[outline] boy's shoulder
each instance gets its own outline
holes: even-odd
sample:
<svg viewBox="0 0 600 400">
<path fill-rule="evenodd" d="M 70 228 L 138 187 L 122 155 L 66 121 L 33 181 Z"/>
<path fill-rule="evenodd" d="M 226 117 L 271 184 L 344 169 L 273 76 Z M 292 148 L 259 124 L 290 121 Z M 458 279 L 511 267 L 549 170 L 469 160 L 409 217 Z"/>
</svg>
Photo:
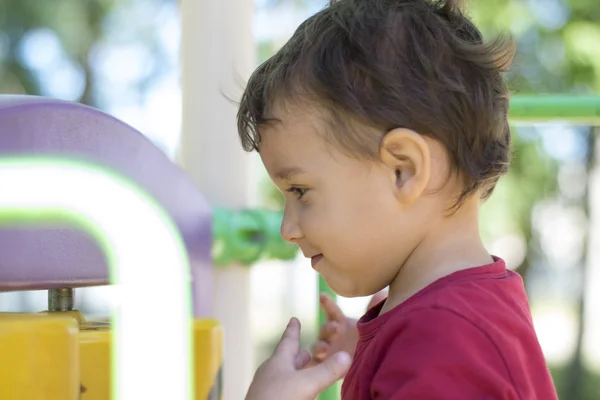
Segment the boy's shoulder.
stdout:
<svg viewBox="0 0 600 400">
<path fill-rule="evenodd" d="M 463 320 L 481 329 L 485 329 L 489 324 L 493 325 L 507 323 L 513 325 L 516 319 L 528 327 L 532 327 L 530 308 L 523 280 L 519 274 L 507 269 L 503 260 L 496 258 L 494 263 L 483 266 L 460 271 L 440 279 L 427 287 L 404 304 L 396 317 L 401 321 L 405 316 L 407 319 L 416 318 L 422 321 L 428 315 L 437 318 L 446 318 L 456 320 Z"/>
<path fill-rule="evenodd" d="M 458 272 L 435 282 L 399 306 L 380 316 L 369 319 L 369 314 L 379 312 L 374 307 L 358 324 L 361 340 L 357 348 L 355 363 L 348 375 L 350 379 L 346 388 L 368 385 L 368 390 L 391 396 L 396 392 L 401 393 L 403 398 L 426 393 L 436 398 L 460 397 L 469 398 L 493 394 L 503 398 L 553 398 L 554 388 L 532 324 L 522 279 L 515 273 L 506 269 L 502 260 L 497 259 L 494 264 Z M 370 373 L 364 373 L 374 365 L 378 367 Z M 372 377 L 361 384 L 362 377 Z M 510 392 L 513 396 L 503 397 Z M 531 394 L 545 394 L 540 397 Z"/>
<path fill-rule="evenodd" d="M 468 344 L 471 340 L 471 348 L 476 343 L 490 351 L 497 352 L 502 359 L 504 351 L 515 351 L 514 346 L 521 344 L 525 353 L 532 344 L 539 347 L 533 324 L 528 301 L 522 278 L 516 273 L 507 269 L 503 260 L 495 258 L 495 262 L 488 265 L 461 271 L 440 279 L 387 313 L 372 319 L 373 325 L 380 325 L 378 342 L 396 341 L 399 336 L 403 337 L 401 346 L 408 345 L 412 336 L 416 342 L 423 342 L 424 338 L 436 339 L 433 343 L 452 345 Z"/>
<path fill-rule="evenodd" d="M 395 330 L 404 327 L 414 321 L 418 321 L 420 325 L 427 325 L 430 318 L 433 329 L 438 325 L 436 321 L 443 320 L 454 321 L 458 324 L 468 323 L 478 328 L 483 328 L 489 323 L 501 322 L 506 319 L 517 318 L 531 326 L 531 318 L 527 297 L 522 278 L 514 272 L 506 269 L 504 261 L 495 257 L 494 263 L 483 266 L 460 271 L 437 280 L 398 306 L 386 313 L 378 316 L 382 304 L 368 312 L 359 322 L 359 329 L 370 325 L 383 327 L 387 330 Z"/>
</svg>

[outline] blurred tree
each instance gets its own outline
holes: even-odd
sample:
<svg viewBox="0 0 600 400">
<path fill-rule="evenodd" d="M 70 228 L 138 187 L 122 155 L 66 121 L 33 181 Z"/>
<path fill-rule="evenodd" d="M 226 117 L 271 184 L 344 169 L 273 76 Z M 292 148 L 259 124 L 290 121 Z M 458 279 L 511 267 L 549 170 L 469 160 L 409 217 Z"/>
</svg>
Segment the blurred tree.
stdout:
<svg viewBox="0 0 600 400">
<path fill-rule="evenodd" d="M 98 77 L 96 62 L 100 61 L 95 53 L 99 46 L 106 44 L 108 38 L 115 35 L 114 30 L 127 31 L 131 20 L 136 20 L 135 6 L 144 3 L 138 0 L 56 0 L 50 1 L 24 0 L 5 0 L 0 3 L 0 93 L 40 95 L 49 95 L 53 97 L 63 97 L 67 95 L 54 95 L 51 89 L 60 83 L 49 82 L 49 72 L 60 73 L 61 69 L 68 68 L 70 74 L 63 84 L 71 86 L 81 80 L 81 85 L 70 100 L 101 108 L 102 103 L 99 98 Z M 142 14 L 135 24 L 141 45 L 149 49 L 154 61 L 163 59 L 163 49 L 157 45 L 156 28 L 152 25 L 155 21 L 145 21 Z M 133 89 L 143 92 L 148 82 L 161 72 L 161 62 L 151 62 L 152 67 L 146 77 L 141 77 Z M 122 10 L 126 10 L 129 14 L 128 19 L 119 21 L 126 26 L 113 27 L 110 20 Z M 52 58 L 51 52 L 58 52 L 59 62 Z M 154 3 L 171 2 L 176 0 L 154 0 Z"/>
<path fill-rule="evenodd" d="M 38 75 L 23 54 L 25 42 L 29 34 L 37 30 L 48 29 L 57 36 L 67 57 L 78 66 L 83 73 L 84 87 L 76 100 L 89 105 L 95 105 L 93 94 L 94 79 L 89 62 L 89 58 L 92 47 L 102 39 L 102 23 L 115 4 L 115 0 L 90 0 L 86 1 L 70 0 L 63 0 L 48 2 L 41 2 L 33 0 L 4 0 L 0 5 L 0 41 L 4 50 L 0 58 L 0 92 L 7 93 L 40 95 L 44 94 L 44 82 L 40 82 Z"/>
<path fill-rule="evenodd" d="M 508 29 L 516 39 L 519 49 L 514 71 L 512 75 L 516 89 L 521 92 L 543 93 L 548 92 L 572 92 L 579 93 L 600 92 L 600 24 L 600 11 L 595 0 L 531 0 L 527 1 L 500 0 L 493 2 L 473 2 L 473 16 L 488 32 L 501 29 Z M 517 135 L 515 150 L 516 157 L 511 167 L 511 174 L 521 179 L 521 184 L 514 187 L 521 198 L 525 192 L 530 192 L 526 207 L 517 207 L 510 212 L 519 225 L 529 245 L 528 255 L 519 272 L 526 276 L 530 265 L 531 257 L 535 257 L 534 234 L 531 225 L 531 214 L 536 203 L 543 198 L 555 195 L 555 181 L 556 161 L 550 161 L 554 165 L 541 176 L 530 172 L 540 168 L 534 166 L 537 160 L 519 153 L 522 141 Z M 584 393 L 584 368 L 582 364 L 582 342 L 584 323 L 585 285 L 578 282 L 581 289 L 577 297 L 577 339 L 573 356 L 563 385 L 559 386 L 559 397 L 573 399 L 592 398 L 590 393 Z M 595 135 L 591 134 L 586 144 L 586 163 L 589 167 L 593 161 Z M 587 261 L 584 253 L 579 264 L 581 280 L 585 280 Z M 521 201 L 506 203 L 504 207 L 512 208 Z M 587 216 L 587 199 L 581 204 Z M 496 202 L 495 208 L 503 207 Z M 503 183 L 511 184 L 508 179 Z M 599 398 L 597 392 L 593 398 Z"/>
</svg>

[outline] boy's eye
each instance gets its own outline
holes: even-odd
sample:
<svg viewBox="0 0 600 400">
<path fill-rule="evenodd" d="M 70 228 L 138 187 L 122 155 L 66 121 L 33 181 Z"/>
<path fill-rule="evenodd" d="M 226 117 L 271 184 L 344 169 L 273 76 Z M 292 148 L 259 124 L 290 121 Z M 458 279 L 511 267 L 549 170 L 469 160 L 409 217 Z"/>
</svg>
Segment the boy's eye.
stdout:
<svg viewBox="0 0 600 400">
<path fill-rule="evenodd" d="M 290 187 L 292 188 L 287 189 L 286 191 L 295 195 L 297 199 L 301 199 L 303 197 L 307 190 L 306 188 Z"/>
</svg>

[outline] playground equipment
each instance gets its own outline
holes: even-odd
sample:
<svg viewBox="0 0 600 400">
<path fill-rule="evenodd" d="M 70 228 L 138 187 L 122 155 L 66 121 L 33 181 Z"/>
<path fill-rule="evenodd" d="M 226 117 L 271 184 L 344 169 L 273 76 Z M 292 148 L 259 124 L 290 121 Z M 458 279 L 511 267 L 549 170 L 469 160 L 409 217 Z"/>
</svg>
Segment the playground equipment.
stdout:
<svg viewBox="0 0 600 400">
<path fill-rule="evenodd" d="M 109 399 L 138 398 L 181 398 L 220 399 L 221 329 L 217 321 L 210 319 L 212 263 L 253 262 L 265 254 L 283 258 L 293 257 L 296 250 L 278 238 L 278 215 L 269 212 L 212 210 L 185 174 L 139 133 L 123 123 L 99 111 L 77 104 L 31 96 L 0 96 L 0 184 L 4 188 L 0 200 L 0 291 L 48 289 L 48 309 L 38 314 L 0 313 L 0 351 L 3 355 L 0 371 L 0 399 Z M 108 284 L 109 279 L 121 289 L 112 321 L 88 321 L 74 306 L 75 288 Z"/>
<path fill-rule="evenodd" d="M 289 259 L 295 256 L 295 248 L 283 242 L 278 233 L 281 215 L 257 210 L 213 210 L 184 173 L 137 131 L 100 111 L 77 104 L 31 96 L 0 96 L 0 291 L 48 289 L 48 309 L 35 314 L 0 313 L 0 399 L 118 400 L 136 398 L 221 399 L 219 383 L 222 361 L 222 332 L 218 322 L 210 318 L 212 266 L 237 262 L 249 265 L 263 257 Z M 511 122 L 541 122 L 552 119 L 591 124 L 600 124 L 600 97 L 514 97 L 511 110 Z M 74 308 L 75 288 L 113 283 L 120 287 L 112 320 L 89 321 Z M 336 388 L 323 392 L 322 399 L 339 398 Z M 321 279 L 320 290 L 328 289 Z"/>
</svg>

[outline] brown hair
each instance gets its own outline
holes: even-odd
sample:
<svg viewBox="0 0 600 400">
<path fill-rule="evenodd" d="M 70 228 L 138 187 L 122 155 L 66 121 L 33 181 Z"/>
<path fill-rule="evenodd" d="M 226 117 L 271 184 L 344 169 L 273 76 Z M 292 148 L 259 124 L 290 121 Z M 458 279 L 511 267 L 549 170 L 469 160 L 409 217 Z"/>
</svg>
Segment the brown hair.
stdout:
<svg viewBox="0 0 600 400">
<path fill-rule="evenodd" d="M 438 140 L 445 146 L 455 167 L 464 176 L 464 187 L 456 206 L 481 189 L 483 199 L 491 194 L 498 179 L 507 172 L 510 155 L 510 131 L 507 119 L 509 100 L 508 90 L 502 76 L 512 62 L 515 50 L 512 41 L 500 37 L 490 43 L 484 43 L 481 33 L 465 15 L 455 0 L 337 0 L 301 24 L 292 37 L 276 54 L 261 65 L 252 75 L 243 94 L 238 113 L 238 129 L 244 150 L 259 150 L 260 128 L 276 119 L 271 115 L 273 106 L 313 104 L 313 108 L 325 110 L 332 127 L 329 137 L 351 154 L 363 157 L 377 157 L 381 140 L 386 132 L 401 126 Z M 380 130 L 382 135 L 373 135 L 355 127 L 363 125 Z"/>
</svg>

